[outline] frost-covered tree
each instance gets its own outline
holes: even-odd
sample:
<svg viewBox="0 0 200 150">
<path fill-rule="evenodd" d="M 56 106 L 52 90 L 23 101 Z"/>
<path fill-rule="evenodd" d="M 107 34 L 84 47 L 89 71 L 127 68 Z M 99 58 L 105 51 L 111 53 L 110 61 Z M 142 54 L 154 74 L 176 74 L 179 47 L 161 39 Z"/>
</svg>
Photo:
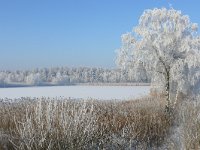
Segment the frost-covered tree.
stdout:
<svg viewBox="0 0 200 150">
<path fill-rule="evenodd" d="M 5 72 L 1 72 L 0 75 L 0 86 L 4 86 L 5 85 L 6 77 L 6 73 Z"/>
<path fill-rule="evenodd" d="M 158 9 L 156 8 L 152 10 L 145 10 L 141 17 L 140 17 L 138 26 L 134 28 L 132 32 L 122 35 L 122 46 L 118 53 L 118 57 L 117 62 L 122 66 L 133 66 L 138 61 L 143 62 L 146 70 L 150 72 L 152 76 L 152 80 L 159 82 L 164 89 L 166 96 L 166 102 L 167 100 L 166 108 L 168 112 L 172 104 L 170 97 L 170 93 L 172 86 L 172 82 L 176 82 L 176 88 L 183 91 L 187 93 L 191 83 L 190 78 L 193 78 L 195 84 L 199 76 L 199 71 L 195 68 L 199 68 L 199 59 L 200 41 L 197 34 L 198 24 L 190 22 L 189 16 L 184 15 L 179 11 L 172 9 L 165 9 L 167 8 Z M 194 79 L 193 74 L 190 73 L 196 71 L 196 75 L 198 76 Z M 174 79 L 182 79 L 178 81 Z"/>
<path fill-rule="evenodd" d="M 26 79 L 26 82 L 31 85 L 40 85 L 41 83 L 41 78 L 39 73 L 33 74 L 33 73 L 29 75 L 28 75 Z"/>
<path fill-rule="evenodd" d="M 144 82 L 142 83 L 147 82 L 148 82 L 148 79 L 146 70 L 143 64 L 143 62 L 139 61 L 135 64 L 135 66 L 134 79 L 139 82 Z"/>
<path fill-rule="evenodd" d="M 52 83 L 60 85 L 65 85 L 69 84 L 69 77 L 65 75 L 61 75 L 61 74 L 59 71 L 56 75 L 56 76 L 52 81 Z"/>
</svg>

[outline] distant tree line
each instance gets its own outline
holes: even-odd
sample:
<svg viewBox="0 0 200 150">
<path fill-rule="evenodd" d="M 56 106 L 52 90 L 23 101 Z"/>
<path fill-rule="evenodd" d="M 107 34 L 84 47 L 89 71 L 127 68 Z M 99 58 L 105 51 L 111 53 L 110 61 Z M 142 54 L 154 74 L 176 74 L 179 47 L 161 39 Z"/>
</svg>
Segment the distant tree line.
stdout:
<svg viewBox="0 0 200 150">
<path fill-rule="evenodd" d="M 14 84 L 29 85 L 66 85 L 82 83 L 118 83 L 139 82 L 150 82 L 150 79 L 146 73 L 146 71 L 140 66 L 141 67 L 134 70 L 128 69 L 130 70 L 124 69 L 113 69 L 93 68 L 85 67 L 73 68 L 63 67 L 47 68 L 30 70 L 22 71 L 0 71 L 0 83 L 1 87 Z"/>
</svg>

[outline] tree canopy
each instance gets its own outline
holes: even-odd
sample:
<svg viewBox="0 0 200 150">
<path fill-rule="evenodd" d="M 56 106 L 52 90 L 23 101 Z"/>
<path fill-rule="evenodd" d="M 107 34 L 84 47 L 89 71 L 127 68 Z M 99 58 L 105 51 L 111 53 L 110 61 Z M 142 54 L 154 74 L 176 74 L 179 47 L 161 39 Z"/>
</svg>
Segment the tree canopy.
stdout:
<svg viewBox="0 0 200 150">
<path fill-rule="evenodd" d="M 187 94 L 193 89 L 193 93 L 199 89 L 198 85 L 200 77 L 200 38 L 198 34 L 198 26 L 196 23 L 192 23 L 187 15 L 183 15 L 181 12 L 176 10 L 172 8 L 169 9 L 163 8 L 160 9 L 156 8 L 151 10 L 145 10 L 141 16 L 139 20 L 139 24 L 133 30 L 133 31 L 122 35 L 122 47 L 118 50 L 117 61 L 116 61 L 119 66 L 129 68 L 136 67 L 138 62 L 143 63 L 143 67 L 149 72 L 152 77 L 152 81 L 158 85 L 160 85 L 159 88 L 163 87 L 167 97 L 168 105 L 170 105 L 170 91 L 180 91 Z"/>
</svg>

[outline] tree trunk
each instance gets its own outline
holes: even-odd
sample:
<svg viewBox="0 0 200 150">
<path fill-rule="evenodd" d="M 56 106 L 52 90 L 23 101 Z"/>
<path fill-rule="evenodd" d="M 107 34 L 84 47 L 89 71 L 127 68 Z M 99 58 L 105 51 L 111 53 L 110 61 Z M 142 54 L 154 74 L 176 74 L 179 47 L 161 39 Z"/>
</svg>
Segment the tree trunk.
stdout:
<svg viewBox="0 0 200 150">
<path fill-rule="evenodd" d="M 166 82 L 165 86 L 166 92 L 166 102 L 167 100 L 166 107 L 165 108 L 167 113 L 170 113 L 171 111 L 171 107 L 170 92 L 170 70 L 167 70 L 166 73 L 166 78 L 165 76 Z"/>
</svg>

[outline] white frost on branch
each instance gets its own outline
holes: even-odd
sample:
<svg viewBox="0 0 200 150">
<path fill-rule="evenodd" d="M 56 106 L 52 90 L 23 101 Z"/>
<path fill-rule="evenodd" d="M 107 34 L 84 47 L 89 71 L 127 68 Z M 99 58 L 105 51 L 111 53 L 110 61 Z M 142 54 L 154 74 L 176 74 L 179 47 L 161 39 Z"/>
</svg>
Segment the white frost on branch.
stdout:
<svg viewBox="0 0 200 150">
<path fill-rule="evenodd" d="M 116 63 L 122 68 L 133 68 L 138 66 L 135 65 L 138 61 L 143 63 L 143 65 L 150 75 L 152 75 L 152 81 L 157 81 L 157 85 L 159 83 L 161 87 L 164 87 L 167 92 L 173 91 L 174 87 L 187 95 L 191 88 L 193 93 L 199 93 L 197 92 L 200 88 L 200 39 L 197 32 L 198 30 L 198 26 L 196 23 L 192 23 L 187 15 L 183 15 L 180 11 L 174 10 L 173 8 L 167 9 L 166 8 L 158 9 L 156 8 L 151 10 L 145 10 L 141 17 L 140 17 L 138 26 L 135 27 L 132 32 L 122 35 L 122 45 L 118 52 L 117 59 Z"/>
</svg>

